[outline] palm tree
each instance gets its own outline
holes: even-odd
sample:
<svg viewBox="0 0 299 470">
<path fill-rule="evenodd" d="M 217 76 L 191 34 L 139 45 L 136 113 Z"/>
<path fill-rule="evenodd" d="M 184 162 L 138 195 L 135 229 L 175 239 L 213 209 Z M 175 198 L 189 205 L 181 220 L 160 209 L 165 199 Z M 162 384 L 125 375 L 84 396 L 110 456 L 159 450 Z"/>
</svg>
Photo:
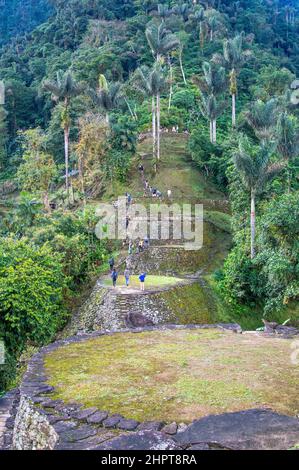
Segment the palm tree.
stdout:
<svg viewBox="0 0 299 470">
<path fill-rule="evenodd" d="M 154 58 L 158 61 L 166 57 L 168 53 L 169 53 L 175 49 L 179 46 L 179 39 L 175 35 L 171 33 L 166 29 L 165 24 L 162 22 L 158 25 L 154 23 L 147 27 L 145 32 L 147 40 Z"/>
<path fill-rule="evenodd" d="M 69 193 L 69 139 L 71 122 L 69 110 L 71 99 L 83 93 L 83 87 L 75 81 L 73 76 L 71 72 L 62 73 L 60 70 L 57 74 L 57 78 L 55 82 L 46 80 L 43 84 L 43 88 L 47 91 L 51 92 L 54 100 L 63 102 L 63 111 L 61 115 L 61 120 L 64 131 L 65 164 L 65 169 L 66 189 Z"/>
<path fill-rule="evenodd" d="M 238 88 L 237 85 L 237 77 L 239 73 L 241 68 L 249 54 L 249 51 L 243 51 L 243 42 L 244 34 L 240 34 L 231 39 L 225 40 L 223 44 L 223 53 L 224 59 L 226 66 L 230 68 L 230 93 L 232 97 L 232 126 L 235 127 L 236 125 L 236 97 Z"/>
<path fill-rule="evenodd" d="M 134 87 L 144 95 L 151 98 L 152 102 L 152 125 L 153 147 L 153 156 L 154 160 L 159 161 L 160 157 L 160 141 L 159 137 L 160 119 L 160 95 L 165 86 L 165 77 L 160 63 L 156 62 L 152 70 L 147 67 L 141 67 L 136 71 L 134 79 Z"/>
<path fill-rule="evenodd" d="M 182 2 L 175 6 L 174 5 L 173 11 L 176 15 L 180 16 L 183 18 L 184 22 L 187 22 L 189 18 L 189 16 L 192 10 L 190 7 L 191 6 L 187 3 Z"/>
<path fill-rule="evenodd" d="M 224 107 L 222 103 L 218 103 L 217 98 L 213 95 L 206 95 L 202 92 L 200 92 L 201 101 L 200 105 L 200 110 L 203 116 L 209 121 L 210 125 L 210 139 L 211 143 L 216 144 L 217 142 L 217 118 L 222 114 Z"/>
<path fill-rule="evenodd" d="M 295 157 L 299 154 L 299 133 L 296 124 L 295 120 L 288 115 L 287 112 L 284 111 L 279 114 L 277 122 L 275 139 L 277 146 L 278 153 L 281 155 L 284 160 L 289 162 Z M 290 194 L 291 188 L 291 173 L 289 167 L 288 172 L 288 191 Z"/>
<path fill-rule="evenodd" d="M 223 110 L 223 103 L 218 103 L 217 98 L 224 90 L 226 86 L 226 82 L 225 69 L 222 67 L 218 67 L 212 63 L 204 62 L 203 67 L 203 71 L 204 75 L 203 79 L 199 81 L 199 85 L 201 94 L 201 100 L 200 109 L 204 117 L 208 119 L 210 123 L 210 137 L 211 143 L 217 143 L 217 119 L 221 114 Z"/>
<path fill-rule="evenodd" d="M 109 124 L 109 112 L 114 109 L 115 109 L 119 106 L 121 101 L 124 97 L 122 86 L 119 82 L 108 84 L 108 83 L 104 75 L 100 75 L 99 80 L 99 86 L 96 92 L 91 91 L 91 97 L 94 103 L 95 104 L 104 110 L 107 124 Z"/>
<path fill-rule="evenodd" d="M 146 37 L 156 63 L 154 67 L 156 75 L 161 86 L 157 88 L 159 90 L 156 95 L 156 125 L 157 147 L 157 160 L 160 160 L 160 94 L 165 84 L 161 65 L 167 56 L 170 69 L 170 75 L 172 78 L 172 66 L 170 52 L 177 48 L 180 44 L 180 40 L 166 29 L 163 22 L 159 25 L 153 24 L 146 29 Z M 171 82 L 170 93 L 170 97 L 172 94 L 172 84 Z"/>
<path fill-rule="evenodd" d="M 275 127 L 277 122 L 277 118 L 278 104 L 276 99 L 273 98 L 268 101 L 264 102 L 260 100 L 256 101 L 251 107 L 250 110 L 245 112 L 245 118 L 254 131 L 257 137 L 261 140 L 270 140 L 273 136 L 275 131 Z"/>
<path fill-rule="evenodd" d="M 271 163 L 270 160 L 273 153 L 273 145 L 263 142 L 257 149 L 251 145 L 248 139 L 244 137 L 240 137 L 238 152 L 234 153 L 233 160 L 236 168 L 240 174 L 244 185 L 250 192 L 251 198 L 251 214 L 250 218 L 251 234 L 251 259 L 255 258 L 255 205 L 256 195 L 260 194 L 265 190 L 267 185 L 284 167 L 284 163 L 281 162 Z"/>
</svg>

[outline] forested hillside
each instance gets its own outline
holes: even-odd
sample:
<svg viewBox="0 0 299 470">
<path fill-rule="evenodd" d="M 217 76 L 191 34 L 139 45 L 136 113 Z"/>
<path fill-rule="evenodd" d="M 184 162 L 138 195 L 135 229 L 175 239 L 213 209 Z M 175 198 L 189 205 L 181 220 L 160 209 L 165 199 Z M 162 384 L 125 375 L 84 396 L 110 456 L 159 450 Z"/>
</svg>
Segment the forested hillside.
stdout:
<svg viewBox="0 0 299 470">
<path fill-rule="evenodd" d="M 0 47 L 9 40 L 15 37 L 31 31 L 37 26 L 46 20 L 53 11 L 53 9 L 50 1 L 46 0 L 2 0 L 0 3 Z"/>
<path fill-rule="evenodd" d="M 118 246 L 110 242 L 97 240 L 94 234 L 95 220 L 94 202 L 123 194 L 131 181 L 132 171 L 139 163 L 136 148 L 140 134 L 151 134 L 151 177 L 158 178 L 161 162 L 166 166 L 170 153 L 160 143 L 161 128 L 188 136 L 187 146 L 191 162 L 214 191 L 221 191 L 230 202 L 232 217 L 233 247 L 222 268 L 213 273 L 213 288 L 235 315 L 256 315 L 281 322 L 288 320 L 296 326 L 299 321 L 299 284 L 298 101 L 294 81 L 299 75 L 299 1 L 261 0 L 231 1 L 95 0 L 3 1 L 0 13 L 0 79 L 5 83 L 5 104 L 0 106 L 0 302 L 0 336 L 6 340 L 10 363 L 0 378 L 0 389 L 12 381 L 15 361 L 26 348 L 50 341 L 65 323 L 80 289 L 106 268 L 109 256 Z"/>
</svg>

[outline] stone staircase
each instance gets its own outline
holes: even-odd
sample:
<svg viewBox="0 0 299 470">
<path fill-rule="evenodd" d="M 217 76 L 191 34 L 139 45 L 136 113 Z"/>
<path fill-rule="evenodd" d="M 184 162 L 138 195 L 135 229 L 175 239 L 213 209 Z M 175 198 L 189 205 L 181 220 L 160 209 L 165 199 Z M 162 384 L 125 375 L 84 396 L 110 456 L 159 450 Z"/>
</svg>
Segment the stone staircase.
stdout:
<svg viewBox="0 0 299 470">
<path fill-rule="evenodd" d="M 17 407 L 19 400 L 19 392 L 16 388 L 7 393 L 4 397 L 0 398 L 0 450 L 7 450 L 11 448 L 13 431 L 14 421 Z"/>
</svg>

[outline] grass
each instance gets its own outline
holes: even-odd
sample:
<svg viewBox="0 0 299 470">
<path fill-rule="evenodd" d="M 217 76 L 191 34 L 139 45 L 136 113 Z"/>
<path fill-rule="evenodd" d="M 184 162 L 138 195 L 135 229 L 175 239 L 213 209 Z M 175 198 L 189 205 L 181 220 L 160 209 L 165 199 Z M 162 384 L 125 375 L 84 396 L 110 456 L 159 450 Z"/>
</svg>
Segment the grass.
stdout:
<svg viewBox="0 0 299 470">
<path fill-rule="evenodd" d="M 154 174 L 152 156 L 152 143 L 150 138 L 147 139 L 140 143 L 137 150 L 139 155 L 144 155 L 143 162 L 146 177 L 149 181 L 152 187 L 157 187 L 164 195 L 170 188 L 175 202 L 194 202 L 201 199 L 210 199 L 225 200 L 225 195 L 217 189 L 213 183 L 205 178 L 191 159 L 186 150 L 187 140 L 186 136 L 178 135 L 163 135 L 161 141 L 161 160 L 159 166 L 158 173 Z M 143 188 L 138 169 L 140 158 L 138 155 L 132 160 L 132 167 L 128 177 L 129 183 L 123 184 L 114 182 L 107 186 L 104 199 L 109 201 L 114 199 L 128 191 L 135 197 L 143 196 Z M 144 202 L 147 203 L 151 201 L 145 199 Z"/>
<path fill-rule="evenodd" d="M 172 286 L 177 284 L 183 280 L 175 277 L 159 276 L 153 275 L 147 275 L 145 282 L 145 288 L 148 290 L 154 290 L 160 288 Z M 139 287 L 140 285 L 139 276 L 133 274 L 130 278 L 130 287 Z M 125 279 L 123 275 L 119 275 L 117 282 L 117 286 L 125 286 Z M 106 286 L 112 286 L 112 281 L 110 277 L 108 277 L 103 279 L 103 284 Z"/>
<path fill-rule="evenodd" d="M 218 413 L 258 407 L 270 407 L 278 412 L 293 415 L 299 412 L 299 369 L 290 363 L 291 341 L 274 338 L 266 338 L 253 334 L 238 335 L 213 329 L 208 330 L 190 330 L 118 334 L 89 340 L 62 347 L 45 357 L 45 365 L 50 384 L 55 386 L 57 397 L 69 402 L 75 400 L 88 407 L 93 406 L 140 420 L 152 419 L 189 422 L 199 417 Z"/>
</svg>

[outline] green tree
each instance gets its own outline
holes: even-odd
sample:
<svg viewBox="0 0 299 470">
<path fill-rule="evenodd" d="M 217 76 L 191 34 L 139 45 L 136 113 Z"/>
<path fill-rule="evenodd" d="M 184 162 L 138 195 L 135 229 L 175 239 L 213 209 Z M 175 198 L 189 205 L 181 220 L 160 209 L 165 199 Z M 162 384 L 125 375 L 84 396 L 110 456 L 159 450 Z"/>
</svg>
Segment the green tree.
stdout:
<svg viewBox="0 0 299 470">
<path fill-rule="evenodd" d="M 17 240 L 12 238 L 0 238 L 0 335 L 4 340 L 9 351 L 16 356 L 24 349 L 26 342 L 30 341 L 34 344 L 39 345 L 51 340 L 57 330 L 62 324 L 65 314 L 63 303 L 63 291 L 66 286 L 65 278 L 62 272 L 61 258 L 47 246 L 38 248 L 31 244 L 28 239 Z"/>
<path fill-rule="evenodd" d="M 65 169 L 66 189 L 69 194 L 69 139 L 71 122 L 70 118 L 69 109 L 71 99 L 83 93 L 83 87 L 76 82 L 71 72 L 62 73 L 61 71 L 57 73 L 57 78 L 55 82 L 46 80 L 43 84 L 43 88 L 48 91 L 52 93 L 52 95 L 56 101 L 60 100 L 64 103 L 63 110 L 61 117 L 61 124 L 63 128 L 64 132 L 64 139 L 65 161 Z"/>
<path fill-rule="evenodd" d="M 21 133 L 24 139 L 23 150 L 24 148 L 23 161 L 18 170 L 18 179 L 23 189 L 33 192 L 42 193 L 43 203 L 46 211 L 50 213 L 49 193 L 50 185 L 57 173 L 57 169 L 53 157 L 46 152 L 44 147 L 45 135 L 41 129 L 33 129 Z"/>
<path fill-rule="evenodd" d="M 165 86 L 165 77 L 160 63 L 156 62 L 153 68 L 151 69 L 144 67 L 139 68 L 136 72 L 134 82 L 134 87 L 144 95 L 151 98 L 152 104 L 152 127 L 153 149 L 153 158 L 157 168 L 157 164 L 160 159 L 160 95 Z M 155 97 L 157 101 L 157 105 L 155 102 Z"/>
<path fill-rule="evenodd" d="M 232 98 L 232 126 L 235 127 L 236 125 L 236 98 L 238 90 L 237 79 L 239 73 L 243 65 L 250 54 L 250 50 L 243 50 L 244 42 L 244 34 L 239 34 L 232 39 L 228 39 L 224 40 L 223 45 L 223 61 L 222 56 L 216 55 L 214 56 L 214 60 L 219 61 L 223 65 L 230 69 L 229 78 L 230 87 L 229 87 Z"/>
<path fill-rule="evenodd" d="M 255 204 L 256 196 L 266 190 L 267 185 L 284 167 L 283 163 L 279 162 L 271 163 L 271 158 L 273 154 L 273 146 L 265 143 L 258 147 L 257 148 L 252 145 L 247 138 L 241 136 L 239 143 L 239 148 L 238 152 L 234 154 L 233 161 L 236 168 L 240 174 L 245 188 L 250 191 L 251 201 L 250 223 L 251 231 L 251 258 L 255 258 L 255 219 L 256 221 Z"/>
<path fill-rule="evenodd" d="M 219 102 L 217 98 L 224 91 L 226 84 L 225 70 L 223 67 L 219 67 L 212 63 L 204 62 L 203 67 L 203 78 L 199 81 L 200 95 L 201 100 L 200 105 L 200 110 L 203 116 L 209 121 L 210 127 L 210 140 L 214 145 L 217 141 L 217 119 L 222 113 L 224 108 L 223 103 Z"/>
</svg>

